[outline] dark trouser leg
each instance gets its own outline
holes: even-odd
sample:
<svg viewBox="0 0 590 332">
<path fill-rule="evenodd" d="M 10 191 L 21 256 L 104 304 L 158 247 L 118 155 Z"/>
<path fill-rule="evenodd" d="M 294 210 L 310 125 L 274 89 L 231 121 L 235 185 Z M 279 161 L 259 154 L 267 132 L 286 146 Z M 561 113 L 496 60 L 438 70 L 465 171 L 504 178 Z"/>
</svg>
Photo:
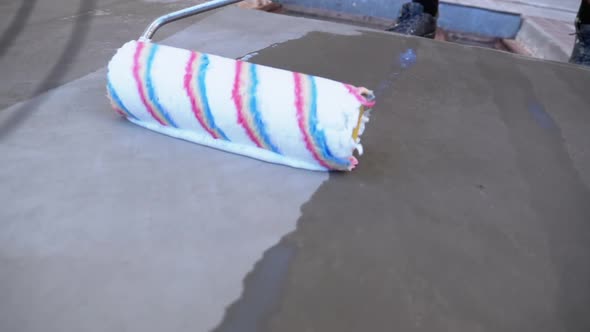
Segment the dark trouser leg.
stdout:
<svg viewBox="0 0 590 332">
<path fill-rule="evenodd" d="M 436 14 L 438 10 L 438 0 L 413 0 L 412 2 L 408 2 L 403 5 L 400 11 L 396 25 L 386 30 L 402 34 L 418 36 L 430 38 L 434 38 L 436 30 Z"/>
<path fill-rule="evenodd" d="M 578 19 L 581 24 L 590 24 L 590 0 L 582 0 L 578 13 Z"/>
<path fill-rule="evenodd" d="M 421 4 L 424 8 L 424 12 L 433 15 L 431 16 L 436 16 L 438 13 L 438 7 L 439 1 L 437 0 L 413 0 L 413 2 Z"/>
<path fill-rule="evenodd" d="M 582 0 L 576 22 L 576 41 L 570 58 L 570 62 L 578 64 L 590 66 L 590 0 Z"/>
</svg>

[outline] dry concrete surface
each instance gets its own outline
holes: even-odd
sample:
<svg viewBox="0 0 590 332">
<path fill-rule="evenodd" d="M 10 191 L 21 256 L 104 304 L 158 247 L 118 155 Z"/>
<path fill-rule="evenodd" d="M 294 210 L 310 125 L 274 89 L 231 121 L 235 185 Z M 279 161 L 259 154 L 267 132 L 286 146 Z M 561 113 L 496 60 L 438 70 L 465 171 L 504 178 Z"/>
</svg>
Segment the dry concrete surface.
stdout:
<svg viewBox="0 0 590 332">
<path fill-rule="evenodd" d="M 364 136 L 365 153 L 357 170 L 345 174 L 302 171 L 229 154 L 152 133 L 120 119 L 110 109 L 105 96 L 105 64 L 120 44 L 137 36 L 153 16 L 182 4 L 133 1 L 86 1 L 98 5 L 78 21 L 78 1 L 37 1 L 22 28 L 5 22 L 1 28 L 21 32 L 15 39 L 2 34 L 1 72 L 5 78 L 0 84 L 0 203 L 0 332 L 60 331 L 275 331 L 279 332 L 416 331 L 590 331 L 590 107 L 590 71 L 573 65 L 535 60 L 501 52 L 402 36 L 348 26 L 234 8 L 224 9 L 165 30 L 158 38 L 162 43 L 236 58 L 247 54 L 252 62 L 329 77 L 376 90 L 378 104 Z M 19 0 L 0 3 L 3 18 L 19 13 Z M 64 47 L 77 51 L 60 59 Z"/>
</svg>

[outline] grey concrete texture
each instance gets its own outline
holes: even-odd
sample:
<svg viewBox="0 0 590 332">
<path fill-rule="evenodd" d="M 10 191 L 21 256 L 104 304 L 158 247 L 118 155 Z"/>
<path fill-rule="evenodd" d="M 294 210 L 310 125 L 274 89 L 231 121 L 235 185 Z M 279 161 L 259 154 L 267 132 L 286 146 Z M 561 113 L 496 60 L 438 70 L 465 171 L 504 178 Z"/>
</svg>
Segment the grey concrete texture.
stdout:
<svg viewBox="0 0 590 332">
<path fill-rule="evenodd" d="M 0 83 L 0 110 L 92 72 L 102 67 L 122 43 L 138 37 L 146 26 L 156 17 L 168 12 L 202 1 L 122 0 L 2 0 L 0 4 L 0 72 L 2 76 Z M 167 36 L 199 20 L 200 17 L 176 23 L 163 29 L 157 36 Z"/>
<path fill-rule="evenodd" d="M 568 62 L 572 53 L 575 41 L 575 28 L 573 24 L 541 18 L 532 17 L 526 17 L 523 21 L 521 28 L 515 39 L 528 50 L 534 56 L 538 58 L 556 61 Z"/>
<path fill-rule="evenodd" d="M 589 96 L 590 71 L 576 66 L 535 60 L 495 51 L 402 36 L 330 23 L 229 8 L 218 12 L 164 41 L 168 44 L 233 57 L 251 54 L 251 61 L 366 86 L 377 91 L 378 104 L 364 137 L 365 154 L 355 173 L 329 175 L 272 165 L 162 136 L 122 121 L 110 110 L 104 92 L 104 69 L 1 111 L 0 124 L 10 122 L 18 111 L 31 110 L 0 142 L 0 202 L 0 330 L 17 332 L 50 331 L 340 331 L 589 331 L 587 310 L 590 297 L 590 203 Z M 418 57 L 415 64 L 399 56 L 412 49 Z"/>
<path fill-rule="evenodd" d="M 542 11 L 549 10 L 567 12 L 576 12 L 580 5 L 580 0 L 442 0 L 442 2 L 453 3 L 458 3 L 471 6 L 500 10 L 519 12 L 524 8 L 539 14 Z M 523 13 L 527 15 L 531 13 Z M 536 9 L 540 12 L 535 12 Z"/>
<path fill-rule="evenodd" d="M 243 279 L 266 250 L 295 228 L 301 206 L 327 177 L 324 173 L 307 172 L 268 164 L 177 140 L 147 131 L 122 120 L 111 110 L 106 97 L 106 69 L 102 69 L 81 78 L 0 111 L 0 127 L 8 129 L 0 133 L 0 152 L 3 167 L 0 171 L 0 267 L 0 331 L 205 331 L 212 329 L 222 318 L 224 309 L 240 296 Z M 271 15 L 232 8 L 198 19 L 199 23 L 162 41 L 167 45 L 182 47 L 234 58 L 316 31 L 355 35 L 360 34 L 352 27 Z M 105 66 L 108 60 L 97 57 L 82 62 L 83 71 Z M 24 67 L 11 57 L 9 66 L 21 66 L 24 75 L 34 74 L 35 66 Z M 146 27 L 137 25 L 128 34 L 136 36 Z M 107 34 L 118 25 L 101 30 Z M 17 44 L 12 51 L 20 52 Z"/>
<path fill-rule="evenodd" d="M 518 2 L 529 5 L 534 6 L 548 8 L 555 8 L 571 10 L 577 10 L 580 4 L 580 0 L 521 0 L 517 1 L 511 0 L 500 0 L 498 1 L 507 2 L 518 3 Z"/>
<path fill-rule="evenodd" d="M 119 119 L 111 110 L 105 97 L 105 69 L 97 72 L 0 112 L 0 123 L 10 122 L 15 113 L 26 111 L 31 114 L 1 140 L 2 167 L 0 174 L 2 207 L 0 214 L 0 331 L 208 331 L 220 321 L 225 307 L 240 296 L 242 280 L 265 250 L 294 228 L 300 207 L 327 176 L 272 165 L 216 151 L 149 132 Z M 255 24 L 260 18 L 254 11 L 230 11 L 219 13 L 164 41 L 168 44 L 235 57 L 317 30 L 357 34 L 352 28 L 314 22 L 305 26 L 300 19 L 268 16 L 263 28 Z M 262 37 L 265 27 L 279 32 Z"/>
</svg>

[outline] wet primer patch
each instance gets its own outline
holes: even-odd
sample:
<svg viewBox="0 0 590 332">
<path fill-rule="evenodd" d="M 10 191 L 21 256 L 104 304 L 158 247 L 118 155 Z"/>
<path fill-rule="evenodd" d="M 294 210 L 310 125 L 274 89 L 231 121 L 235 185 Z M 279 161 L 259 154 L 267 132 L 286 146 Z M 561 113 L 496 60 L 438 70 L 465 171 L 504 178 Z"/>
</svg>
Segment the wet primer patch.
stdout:
<svg viewBox="0 0 590 332">
<path fill-rule="evenodd" d="M 526 152 L 538 142 L 526 139 L 536 126 L 523 116 L 523 100 L 518 93 L 525 82 L 544 81 L 542 71 L 528 77 L 513 68 L 513 63 L 527 67 L 533 62 L 495 52 L 410 38 L 399 38 L 377 33 L 352 38 L 312 32 L 304 38 L 261 51 L 252 61 L 310 73 L 370 87 L 381 85 L 380 103 L 374 111 L 371 129 L 364 136 L 364 163 L 353 173 L 332 175 L 302 207 L 297 229 L 268 251 L 245 280 L 243 295 L 228 310 L 217 331 L 234 331 L 227 326 L 245 326 L 246 330 L 291 332 L 312 331 L 358 332 L 363 331 L 519 330 L 554 331 L 566 326 L 581 329 L 589 324 L 579 304 L 588 300 L 588 292 L 575 292 L 576 288 L 587 290 L 586 279 L 571 276 L 590 276 L 586 265 L 588 245 L 579 234 L 588 234 L 588 226 L 578 222 L 590 214 L 583 199 L 588 197 L 570 171 L 567 164 L 552 163 L 551 152 L 562 155 L 563 147 L 550 144 L 544 147 L 551 153 Z M 551 179 L 522 173 L 523 160 L 541 166 L 545 160 L 552 171 L 568 175 L 569 182 L 557 183 L 559 191 L 569 202 L 561 208 L 550 189 Z M 412 64 L 412 56 L 399 56 L 411 48 L 421 59 L 392 86 L 387 80 L 391 73 L 402 72 L 403 64 Z M 275 266 L 273 291 L 259 287 L 268 274 L 268 266 Z M 293 253 L 286 270 L 274 258 L 291 249 Z M 532 180 L 537 191 L 531 193 L 526 186 Z M 512 80 L 499 79 L 506 72 L 512 72 Z M 535 96 L 540 103 L 547 102 L 547 96 Z M 547 317 L 543 321 L 529 320 L 532 316 Z M 366 50 L 372 50 L 371 59 L 367 60 Z M 555 297 L 561 306 L 554 310 Z M 515 143 L 521 155 L 515 156 Z"/>
</svg>

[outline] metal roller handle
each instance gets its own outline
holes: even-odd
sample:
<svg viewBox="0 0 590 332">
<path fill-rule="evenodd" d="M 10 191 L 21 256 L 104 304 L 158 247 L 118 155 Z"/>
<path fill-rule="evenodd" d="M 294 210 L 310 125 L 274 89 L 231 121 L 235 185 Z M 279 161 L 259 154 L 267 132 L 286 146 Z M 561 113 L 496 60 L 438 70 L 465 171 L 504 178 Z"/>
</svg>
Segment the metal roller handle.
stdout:
<svg viewBox="0 0 590 332">
<path fill-rule="evenodd" d="M 161 27 L 169 23 L 188 17 L 212 10 L 239 2 L 244 0 L 213 0 L 208 2 L 197 5 L 164 15 L 159 17 L 152 22 L 144 32 L 138 40 L 147 41 L 151 40 L 156 31 Z"/>
</svg>

